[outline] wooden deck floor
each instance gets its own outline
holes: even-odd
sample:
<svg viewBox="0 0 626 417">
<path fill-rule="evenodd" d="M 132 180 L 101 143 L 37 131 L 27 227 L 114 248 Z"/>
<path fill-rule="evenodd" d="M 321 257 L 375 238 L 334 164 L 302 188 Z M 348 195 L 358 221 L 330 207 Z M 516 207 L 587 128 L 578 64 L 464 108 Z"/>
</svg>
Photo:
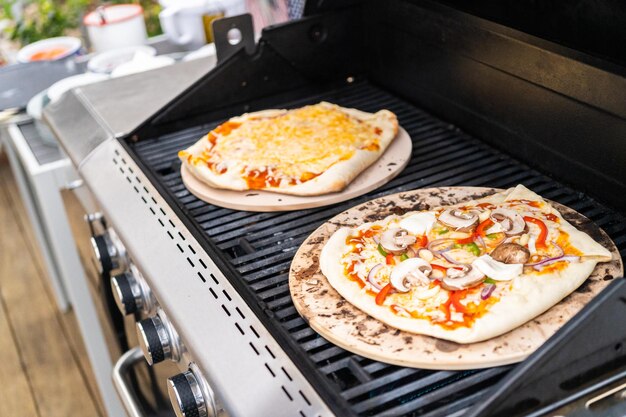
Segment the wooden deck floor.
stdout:
<svg viewBox="0 0 626 417">
<path fill-rule="evenodd" d="M 62 313 L 57 309 L 37 245 L 7 161 L 0 151 L 0 356 L 0 416 L 81 417 L 99 416 L 106 417 L 97 390 L 94 378 L 73 312 Z"/>
</svg>

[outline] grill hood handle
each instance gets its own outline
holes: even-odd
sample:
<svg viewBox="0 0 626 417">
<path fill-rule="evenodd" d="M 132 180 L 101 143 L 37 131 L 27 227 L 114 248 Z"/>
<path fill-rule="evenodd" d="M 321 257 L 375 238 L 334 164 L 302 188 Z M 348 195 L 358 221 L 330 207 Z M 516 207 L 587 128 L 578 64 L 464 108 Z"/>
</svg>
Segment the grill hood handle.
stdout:
<svg viewBox="0 0 626 417">
<path fill-rule="evenodd" d="M 146 417 L 142 409 L 133 388 L 129 387 L 126 381 L 126 376 L 131 368 L 138 363 L 143 361 L 144 357 L 143 353 L 139 347 L 135 347 L 126 352 L 121 356 L 113 367 L 112 376 L 114 386 L 127 413 L 129 417 Z"/>
</svg>

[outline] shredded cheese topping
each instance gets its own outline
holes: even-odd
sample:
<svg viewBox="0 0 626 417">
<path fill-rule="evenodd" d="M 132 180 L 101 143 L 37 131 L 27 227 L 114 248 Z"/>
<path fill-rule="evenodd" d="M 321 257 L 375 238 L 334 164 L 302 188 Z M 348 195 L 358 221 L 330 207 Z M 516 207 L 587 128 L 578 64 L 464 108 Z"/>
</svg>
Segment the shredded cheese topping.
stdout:
<svg viewBox="0 0 626 417">
<path fill-rule="evenodd" d="M 380 128 L 350 115 L 337 106 L 327 103 L 321 103 L 283 112 L 277 116 L 251 119 L 239 123 L 233 118 L 206 135 L 206 148 L 201 155 L 190 155 L 184 151 L 179 155 L 194 164 L 206 164 L 218 175 L 234 170 L 247 179 L 252 188 L 271 186 L 277 187 L 298 184 L 314 178 L 327 170 L 337 162 L 349 159 L 358 150 L 375 151 L 379 149 Z"/>
</svg>

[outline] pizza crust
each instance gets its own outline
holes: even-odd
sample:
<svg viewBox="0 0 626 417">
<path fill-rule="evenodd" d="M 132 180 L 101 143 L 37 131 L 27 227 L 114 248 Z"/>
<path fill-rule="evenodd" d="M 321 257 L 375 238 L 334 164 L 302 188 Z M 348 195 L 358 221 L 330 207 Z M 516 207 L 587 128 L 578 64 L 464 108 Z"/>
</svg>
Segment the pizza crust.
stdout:
<svg viewBox="0 0 626 417">
<path fill-rule="evenodd" d="M 378 138 L 379 150 L 355 150 L 354 154 L 348 159 L 339 161 L 331 166 L 315 178 L 299 184 L 259 188 L 262 190 L 286 194 L 302 196 L 312 196 L 341 191 L 355 178 L 381 156 L 396 136 L 399 128 L 396 116 L 388 110 L 382 110 L 375 113 L 369 113 L 354 109 L 346 108 L 323 102 L 319 104 L 328 108 L 339 109 L 344 113 L 356 119 L 382 131 Z M 181 157 L 182 161 L 196 178 L 210 186 L 216 188 L 243 191 L 250 189 L 247 182 L 242 176 L 239 169 L 229 169 L 225 174 L 218 174 L 212 170 L 205 164 L 194 164 L 189 162 L 187 158 Z M 242 123 L 252 120 L 277 117 L 287 113 L 286 109 L 271 109 L 242 115 L 231 119 L 231 121 Z M 194 156 L 201 155 L 206 146 L 206 136 L 184 151 Z"/>
<path fill-rule="evenodd" d="M 427 335 L 463 344 L 479 342 L 498 336 L 514 329 L 548 310 L 581 285 L 592 272 L 598 262 L 611 260 L 611 253 L 584 233 L 580 232 L 568 223 L 553 207 L 553 212 L 561 218 L 561 227 L 571 233 L 572 242 L 588 256 L 581 258 L 581 262 L 571 264 L 564 270 L 538 275 L 524 274 L 510 282 L 514 290 L 508 293 L 505 298 L 491 306 L 488 312 L 476 320 L 471 327 L 460 327 L 453 329 L 445 329 L 427 320 L 403 317 L 393 313 L 388 306 L 380 306 L 375 303 L 375 298 L 365 294 L 357 283 L 346 278 L 343 267 L 342 256 L 347 250 L 346 239 L 353 230 L 348 228 L 341 228 L 332 235 L 321 251 L 319 262 L 321 270 L 333 288 L 351 304 L 373 317 L 395 328 L 413 333 Z M 544 201 L 541 197 L 522 186 L 478 200 L 477 202 L 490 202 L 496 204 L 506 200 L 523 199 L 538 201 Z"/>
</svg>

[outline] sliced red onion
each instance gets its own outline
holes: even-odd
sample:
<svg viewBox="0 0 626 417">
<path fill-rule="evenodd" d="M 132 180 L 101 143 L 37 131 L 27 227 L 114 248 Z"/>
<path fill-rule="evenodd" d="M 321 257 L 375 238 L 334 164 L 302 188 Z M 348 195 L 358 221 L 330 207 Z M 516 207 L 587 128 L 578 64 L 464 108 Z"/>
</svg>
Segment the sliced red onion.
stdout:
<svg viewBox="0 0 626 417">
<path fill-rule="evenodd" d="M 377 264 L 372 268 L 368 274 L 367 279 L 368 282 L 375 288 L 379 291 L 383 288 L 373 279 L 378 271 L 383 265 L 384 264 L 380 263 L 378 264 Z"/>
<path fill-rule="evenodd" d="M 556 242 L 552 241 L 551 242 L 555 248 L 556 247 L 560 252 L 560 254 L 554 257 L 560 257 L 564 256 L 564 251 Z"/>
<path fill-rule="evenodd" d="M 406 309 L 400 306 L 394 304 L 392 307 L 397 313 L 404 313 L 409 316 L 411 316 L 410 312 Z"/>
<path fill-rule="evenodd" d="M 375 243 L 378 244 L 380 243 L 380 239 L 378 235 L 373 235 L 372 238 Z"/>
<path fill-rule="evenodd" d="M 547 259 L 533 266 L 534 269 L 539 271 L 540 270 L 544 267 L 555 263 L 563 261 L 572 262 L 576 262 L 580 260 L 580 256 L 574 256 L 568 255 L 570 256 L 563 256 L 552 258 Z"/>
<path fill-rule="evenodd" d="M 481 294 L 481 299 L 484 300 L 488 299 L 492 294 L 496 287 L 496 285 L 494 284 L 488 284 L 482 289 Z"/>
<path fill-rule="evenodd" d="M 487 250 L 486 245 L 483 239 L 479 234 L 477 237 L 476 235 L 476 240 L 481 248 L 482 252 L 486 252 Z"/>
<path fill-rule="evenodd" d="M 547 262 L 560 259 L 563 256 L 558 256 L 560 257 L 555 257 L 545 258 L 539 261 L 531 263 L 524 264 L 525 267 L 530 266 L 532 266 L 533 267 L 542 265 Z"/>
<path fill-rule="evenodd" d="M 458 265 L 468 265 L 468 264 L 457 261 L 451 257 L 448 253 L 445 253 L 448 251 L 443 251 L 442 250 L 441 255 L 444 259 L 450 263 Z"/>
<path fill-rule="evenodd" d="M 451 245 L 450 244 L 447 248 L 438 250 L 433 248 L 436 246 L 440 245 L 441 243 L 448 242 L 454 242 L 454 239 L 447 238 L 443 238 L 441 239 L 437 239 L 432 241 L 427 245 L 427 249 L 436 254 L 438 254 L 442 252 L 443 251 L 448 250 L 453 246 Z"/>
</svg>

